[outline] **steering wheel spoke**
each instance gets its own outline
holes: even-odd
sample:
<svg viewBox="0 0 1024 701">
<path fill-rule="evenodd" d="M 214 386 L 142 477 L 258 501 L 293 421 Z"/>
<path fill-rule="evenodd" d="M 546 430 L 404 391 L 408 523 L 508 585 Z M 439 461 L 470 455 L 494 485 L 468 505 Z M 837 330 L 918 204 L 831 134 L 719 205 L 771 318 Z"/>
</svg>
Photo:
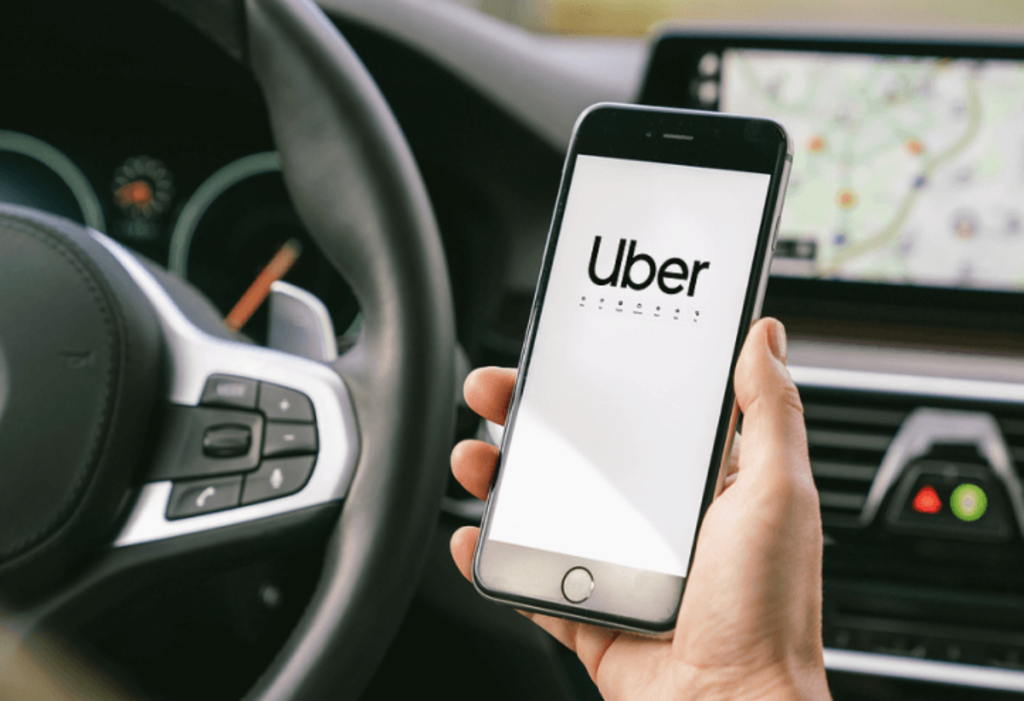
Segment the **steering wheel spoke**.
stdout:
<svg viewBox="0 0 1024 701">
<path fill-rule="evenodd" d="M 196 327 L 182 312 L 156 278 L 133 255 L 108 238 L 94 234 L 138 283 L 156 312 L 167 345 L 167 402 L 175 411 L 169 412 L 157 440 L 156 476 L 175 476 L 146 482 L 113 546 L 124 547 L 239 524 L 344 499 L 351 482 L 359 453 L 360 441 L 354 411 L 344 380 L 330 365 L 261 347 L 216 338 Z M 202 442 L 218 427 L 242 426 L 248 417 L 256 424 L 240 460 L 215 454 Z"/>
</svg>

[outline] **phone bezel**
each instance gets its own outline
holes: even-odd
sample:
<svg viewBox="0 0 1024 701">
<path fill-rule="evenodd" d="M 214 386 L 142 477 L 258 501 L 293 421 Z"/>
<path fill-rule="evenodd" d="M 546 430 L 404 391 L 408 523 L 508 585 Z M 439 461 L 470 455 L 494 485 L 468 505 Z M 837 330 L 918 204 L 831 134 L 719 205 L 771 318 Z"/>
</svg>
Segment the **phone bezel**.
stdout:
<svg viewBox="0 0 1024 701">
<path fill-rule="evenodd" d="M 594 562 L 565 554 L 492 541 L 505 552 L 504 563 L 487 562 L 488 572 L 482 573 L 491 513 L 500 490 L 506 450 L 515 433 L 515 419 L 527 377 L 576 160 L 580 154 L 769 174 L 770 179 L 728 373 L 730 380 L 751 321 L 758 316 L 765 289 L 773 234 L 778 219 L 786 174 L 791 157 L 791 144 L 782 126 L 769 120 L 695 111 L 603 103 L 590 108 L 578 119 L 564 166 L 557 201 L 543 259 L 491 491 L 484 514 L 472 571 L 474 585 L 485 597 L 521 608 L 643 633 L 664 633 L 674 627 L 686 578 L 660 573 L 645 573 L 664 580 L 651 585 L 660 593 L 657 601 L 628 601 L 628 587 L 618 596 L 611 596 L 615 610 L 596 609 L 591 601 L 573 605 L 560 598 L 561 575 L 576 565 L 628 571 L 624 575 L 639 572 L 625 566 Z M 735 427 L 734 394 L 731 380 L 725 387 L 694 540 L 719 485 L 719 476 Z M 529 578 L 541 564 L 558 575 L 555 596 L 525 595 L 531 588 Z M 692 135 L 690 140 L 664 138 L 664 133 Z M 527 571 L 518 584 L 508 582 Z M 553 559 L 562 558 L 559 566 L 550 565 Z M 696 548 L 692 548 L 688 570 Z"/>
</svg>

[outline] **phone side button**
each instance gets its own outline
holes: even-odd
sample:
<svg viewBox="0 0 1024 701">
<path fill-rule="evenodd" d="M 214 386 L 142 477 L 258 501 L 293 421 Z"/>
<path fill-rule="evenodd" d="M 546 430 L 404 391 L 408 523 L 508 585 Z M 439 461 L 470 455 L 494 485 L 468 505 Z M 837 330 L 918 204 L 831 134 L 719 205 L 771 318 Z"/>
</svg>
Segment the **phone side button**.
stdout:
<svg viewBox="0 0 1024 701">
<path fill-rule="evenodd" d="M 594 587 L 594 581 L 590 572 L 586 569 L 582 567 L 576 567 L 568 571 L 562 581 L 562 592 L 564 596 L 569 602 L 578 604 L 584 602 L 590 597 Z"/>
<path fill-rule="evenodd" d="M 773 254 L 776 250 L 780 230 L 781 212 L 781 207 L 776 213 L 773 228 L 771 248 Z"/>
</svg>

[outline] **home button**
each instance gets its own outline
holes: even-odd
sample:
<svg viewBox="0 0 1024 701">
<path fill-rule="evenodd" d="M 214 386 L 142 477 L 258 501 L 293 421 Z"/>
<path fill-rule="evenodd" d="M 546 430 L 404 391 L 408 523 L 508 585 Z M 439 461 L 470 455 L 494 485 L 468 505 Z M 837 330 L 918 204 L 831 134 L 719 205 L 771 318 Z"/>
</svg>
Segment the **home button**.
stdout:
<svg viewBox="0 0 1024 701">
<path fill-rule="evenodd" d="M 586 569 L 582 567 L 576 567 L 568 571 L 562 581 L 562 591 L 564 596 L 569 602 L 578 604 L 587 600 L 590 596 L 594 587 L 594 582 L 591 573 Z"/>
</svg>

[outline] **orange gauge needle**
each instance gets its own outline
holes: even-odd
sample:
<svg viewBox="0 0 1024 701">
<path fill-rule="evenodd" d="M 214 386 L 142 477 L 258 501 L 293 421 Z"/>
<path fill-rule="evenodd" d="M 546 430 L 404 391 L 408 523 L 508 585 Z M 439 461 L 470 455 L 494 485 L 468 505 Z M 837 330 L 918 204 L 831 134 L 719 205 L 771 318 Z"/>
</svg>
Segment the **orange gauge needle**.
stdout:
<svg viewBox="0 0 1024 701">
<path fill-rule="evenodd" d="M 284 277 L 300 256 L 302 249 L 301 242 L 296 239 L 290 239 L 282 246 L 246 291 L 226 317 L 225 324 L 230 331 L 237 332 L 245 325 L 269 294 L 272 283 Z"/>
</svg>

